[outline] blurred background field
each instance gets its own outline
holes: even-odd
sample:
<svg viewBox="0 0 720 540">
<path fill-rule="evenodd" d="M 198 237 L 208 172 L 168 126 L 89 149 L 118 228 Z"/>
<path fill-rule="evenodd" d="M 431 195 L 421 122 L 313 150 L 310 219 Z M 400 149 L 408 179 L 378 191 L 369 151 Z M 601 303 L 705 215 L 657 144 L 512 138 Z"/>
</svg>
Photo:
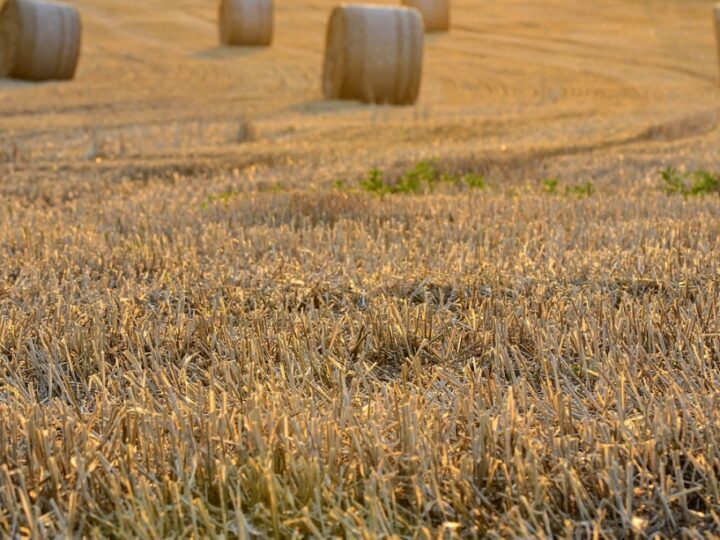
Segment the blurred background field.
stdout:
<svg viewBox="0 0 720 540">
<path fill-rule="evenodd" d="M 517 157 L 524 164 L 557 152 L 602 161 L 621 154 L 632 154 L 631 162 L 619 164 L 630 181 L 670 155 L 691 165 L 711 164 L 717 141 L 719 77 L 710 2 L 694 0 L 599 1 L 580 4 L 568 0 L 483 2 L 458 0 L 454 3 L 452 32 L 428 35 L 421 98 L 414 107 L 391 108 L 322 101 L 320 83 L 326 20 L 333 1 L 285 2 L 277 5 L 275 40 L 271 48 L 218 48 L 216 6 L 203 1 L 147 1 L 78 0 L 84 23 L 83 52 L 77 78 L 69 84 L 32 85 L 5 81 L 0 86 L 0 172 L 19 172 L 57 167 L 87 176 L 165 169 L 189 164 L 220 172 L 253 167 L 292 169 L 294 179 L 302 182 L 330 180 L 340 173 L 359 173 L 374 165 L 408 162 L 429 157 L 470 160 L 490 170 L 498 159 L 511 168 L 500 172 L 506 182 Z M 602 163 L 588 169 L 564 162 L 559 170 L 602 175 Z M 517 173 L 524 177 L 539 174 L 531 168 Z"/>
</svg>

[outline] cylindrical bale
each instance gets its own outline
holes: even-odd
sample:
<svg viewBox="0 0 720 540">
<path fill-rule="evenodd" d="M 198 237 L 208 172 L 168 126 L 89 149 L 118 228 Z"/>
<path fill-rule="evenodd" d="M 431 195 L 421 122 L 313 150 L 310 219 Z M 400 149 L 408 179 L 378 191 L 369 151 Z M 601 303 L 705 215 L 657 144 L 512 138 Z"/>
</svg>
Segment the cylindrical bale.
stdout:
<svg viewBox="0 0 720 540">
<path fill-rule="evenodd" d="M 220 39 L 222 44 L 232 46 L 266 46 L 272 43 L 274 13 L 273 0 L 221 0 L 219 18 Z"/>
<path fill-rule="evenodd" d="M 718 51 L 718 58 L 720 63 L 720 3 L 716 3 L 714 7 L 714 20 L 715 26 L 716 36 Z"/>
<path fill-rule="evenodd" d="M 450 26 L 450 0 L 402 0 L 405 6 L 417 9 L 421 14 L 423 18 L 426 32 L 445 32 L 449 30 Z"/>
<path fill-rule="evenodd" d="M 17 26 L 14 19 L 8 16 L 9 8 L 7 3 L 2 5 L 2 9 L 0 9 L 0 77 L 8 77 L 13 67 L 16 53 L 17 37 Z"/>
<path fill-rule="evenodd" d="M 419 11 L 402 7 L 390 7 L 370 5 L 343 5 L 332 10 L 328 24 L 323 75 L 323 90 L 326 98 L 358 100 L 371 103 L 401 105 L 412 104 L 417 100 L 421 84 L 424 38 L 423 24 Z"/>
<path fill-rule="evenodd" d="M 62 4 L 47 3 L 39 0 L 8 0 L 0 11 L 0 45 L 10 47 L 0 55 L 0 75 L 36 81 L 51 80 L 68 80 L 74 77 L 80 53 L 81 39 L 81 22 L 78 10 L 74 7 Z"/>
</svg>

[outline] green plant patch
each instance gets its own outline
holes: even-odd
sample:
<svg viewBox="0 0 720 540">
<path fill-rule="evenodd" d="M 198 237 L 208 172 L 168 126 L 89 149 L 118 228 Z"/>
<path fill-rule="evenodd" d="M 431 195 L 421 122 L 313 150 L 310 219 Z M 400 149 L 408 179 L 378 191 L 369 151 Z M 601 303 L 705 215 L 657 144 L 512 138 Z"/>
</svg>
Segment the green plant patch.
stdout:
<svg viewBox="0 0 720 540">
<path fill-rule="evenodd" d="M 469 172 L 460 174 L 443 172 L 436 160 L 425 160 L 419 162 L 410 169 L 406 171 L 395 181 L 388 179 L 382 170 L 375 168 L 371 169 L 364 178 L 359 181 L 360 188 L 364 191 L 378 195 L 397 194 L 413 195 L 432 192 L 441 184 L 445 184 L 457 186 L 465 186 L 471 190 L 484 189 L 488 186 L 484 176 L 473 172 Z M 341 189 L 340 185 L 345 186 L 336 182 L 336 188 Z"/>
<path fill-rule="evenodd" d="M 542 181 L 543 191 L 549 194 L 555 194 L 558 192 L 559 184 L 559 180 L 556 178 L 547 178 Z"/>
<path fill-rule="evenodd" d="M 594 185 L 589 181 L 582 184 L 571 186 L 566 187 L 566 194 L 573 195 L 579 198 L 584 198 L 592 196 L 594 192 Z"/>
<path fill-rule="evenodd" d="M 660 173 L 664 189 L 667 194 L 678 194 L 686 197 L 691 196 L 701 196 L 716 193 L 720 193 L 720 178 L 717 174 L 701 169 L 691 172 L 681 173 L 671 166 L 659 172 Z"/>
<path fill-rule="evenodd" d="M 240 195 L 239 191 L 232 189 L 220 193 L 208 196 L 205 200 L 201 205 L 202 208 L 205 209 L 212 203 L 220 202 L 227 203 Z"/>
</svg>

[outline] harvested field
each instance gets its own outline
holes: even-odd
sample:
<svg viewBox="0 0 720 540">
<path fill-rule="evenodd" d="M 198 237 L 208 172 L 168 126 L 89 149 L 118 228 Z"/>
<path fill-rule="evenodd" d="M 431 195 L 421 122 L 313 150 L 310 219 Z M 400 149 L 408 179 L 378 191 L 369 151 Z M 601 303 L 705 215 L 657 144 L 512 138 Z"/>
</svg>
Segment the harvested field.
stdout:
<svg viewBox="0 0 720 540">
<path fill-rule="evenodd" d="M 199 0 L 76 0 L 83 19 L 83 53 L 73 82 L 33 85 L 4 79 L 0 89 L 0 537 L 164 537 L 639 538 L 720 536 L 720 239 L 718 69 L 711 1 L 455 0 L 451 33 L 427 36 L 421 97 L 414 107 L 389 108 L 322 100 L 322 54 L 330 0 L 277 2 L 272 48 L 218 48 L 216 6 Z"/>
</svg>

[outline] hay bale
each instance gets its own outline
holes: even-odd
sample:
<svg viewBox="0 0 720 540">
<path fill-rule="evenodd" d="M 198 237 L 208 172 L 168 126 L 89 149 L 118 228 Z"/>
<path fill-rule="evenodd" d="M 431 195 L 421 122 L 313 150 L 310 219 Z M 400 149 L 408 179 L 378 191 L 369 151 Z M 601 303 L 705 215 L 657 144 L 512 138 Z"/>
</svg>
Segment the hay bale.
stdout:
<svg viewBox="0 0 720 540">
<path fill-rule="evenodd" d="M 423 24 L 420 14 L 415 9 L 366 5 L 344 5 L 333 9 L 328 23 L 323 76 L 323 92 L 327 99 L 348 99 L 374 103 L 402 105 L 414 103 L 418 97 L 421 81 L 424 37 Z"/>
<path fill-rule="evenodd" d="M 266 46 L 271 44 L 273 32 L 273 0 L 221 0 L 219 18 L 220 39 L 222 44 L 226 45 L 249 46 Z"/>
<path fill-rule="evenodd" d="M 81 24 L 79 12 L 74 7 L 62 4 L 47 3 L 39 0 L 8 0 L 0 11 L 0 46 L 4 47 L 0 59 L 0 75 L 36 81 L 51 80 L 68 80 L 74 77 L 80 53 L 81 37 Z"/>
<path fill-rule="evenodd" d="M 719 62 L 720 60 L 720 3 L 716 3 L 714 7 L 714 17 L 716 34 Z"/>
<path fill-rule="evenodd" d="M 450 0 L 403 0 L 403 5 L 417 9 L 421 14 L 423 18 L 426 32 L 447 32 L 450 27 Z"/>
</svg>

